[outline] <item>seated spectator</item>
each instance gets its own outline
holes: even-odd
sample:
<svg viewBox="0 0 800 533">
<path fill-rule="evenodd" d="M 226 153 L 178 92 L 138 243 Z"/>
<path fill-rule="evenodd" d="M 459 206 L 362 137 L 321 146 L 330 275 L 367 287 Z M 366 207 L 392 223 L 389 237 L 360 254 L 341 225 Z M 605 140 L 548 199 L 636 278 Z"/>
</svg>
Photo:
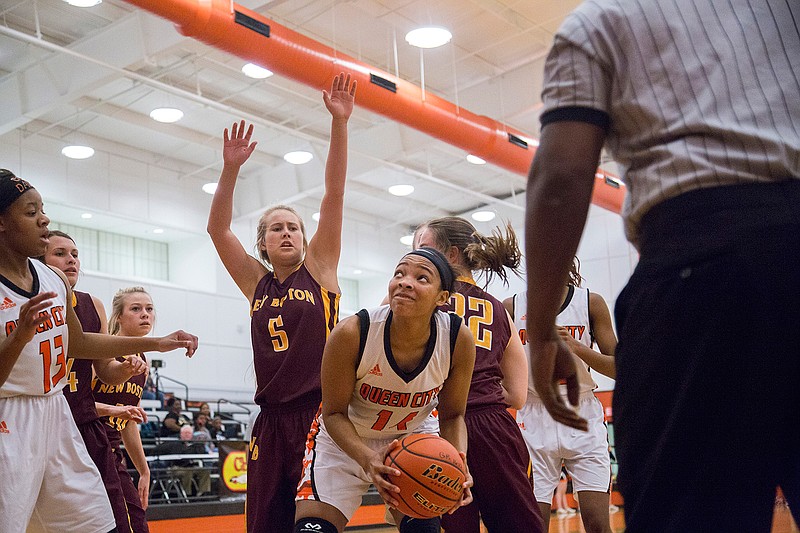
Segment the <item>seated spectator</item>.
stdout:
<svg viewBox="0 0 800 533">
<path fill-rule="evenodd" d="M 192 490 L 192 479 L 196 482 L 197 490 L 194 496 L 200 496 L 211 491 L 211 478 L 209 470 L 197 466 L 196 460 L 187 458 L 168 462 L 168 469 L 172 475 L 178 478 L 188 496 Z M 207 453 L 203 443 L 193 441 L 193 427 L 187 424 L 181 427 L 179 433 L 180 441 L 164 441 L 155 447 L 155 455 L 172 455 L 203 454 Z"/>
<path fill-rule="evenodd" d="M 199 413 L 195 419 L 193 436 L 193 440 L 198 441 L 205 441 L 205 447 L 207 452 L 210 453 L 216 449 L 212 441 L 211 431 L 207 428 L 209 419 L 206 415 Z"/>
<path fill-rule="evenodd" d="M 225 439 L 225 428 L 219 415 L 216 415 L 211 421 L 208 427 L 212 440 L 218 441 Z"/>
<path fill-rule="evenodd" d="M 191 430 L 190 419 L 181 413 L 182 409 L 181 400 L 173 397 L 168 400 L 166 405 L 169 411 L 162 422 L 161 431 L 161 437 L 178 437 L 182 427 L 189 424 Z"/>
<path fill-rule="evenodd" d="M 212 415 L 209 404 L 206 402 L 204 402 L 200 405 L 199 410 L 199 414 L 205 415 L 209 421 L 213 418 Z"/>
</svg>

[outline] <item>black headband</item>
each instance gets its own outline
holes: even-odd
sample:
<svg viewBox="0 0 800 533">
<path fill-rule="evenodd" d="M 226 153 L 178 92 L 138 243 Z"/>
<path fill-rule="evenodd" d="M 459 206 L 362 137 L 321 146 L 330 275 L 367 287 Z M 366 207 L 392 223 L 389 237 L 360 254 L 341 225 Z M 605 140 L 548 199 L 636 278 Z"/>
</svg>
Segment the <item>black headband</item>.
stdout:
<svg viewBox="0 0 800 533">
<path fill-rule="evenodd" d="M 0 169 L 0 213 L 3 213 L 11 205 L 23 194 L 28 190 L 34 187 L 26 181 L 17 177 L 10 171 L 6 169 Z"/>
<path fill-rule="evenodd" d="M 442 253 L 435 249 L 426 247 L 413 250 L 405 255 L 417 255 L 429 260 L 436 268 L 440 276 L 442 288 L 448 292 L 452 292 L 454 277 L 453 271 L 447 259 Z"/>
</svg>

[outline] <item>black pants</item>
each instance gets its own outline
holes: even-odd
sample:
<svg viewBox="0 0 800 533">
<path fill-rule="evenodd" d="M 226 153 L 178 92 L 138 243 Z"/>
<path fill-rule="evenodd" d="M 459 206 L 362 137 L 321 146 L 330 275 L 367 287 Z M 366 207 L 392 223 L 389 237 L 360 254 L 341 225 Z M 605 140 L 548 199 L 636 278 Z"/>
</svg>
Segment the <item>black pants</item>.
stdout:
<svg viewBox="0 0 800 533">
<path fill-rule="evenodd" d="M 626 526 L 629 533 L 724 531 L 770 532 L 776 485 L 783 488 L 796 519 L 800 514 L 800 247 L 800 180 L 775 184 L 735 186 L 695 191 L 662 203 L 646 215 L 642 223 L 640 263 L 617 301 L 615 312 L 619 337 L 614 412 L 620 488 L 625 501 Z"/>
</svg>

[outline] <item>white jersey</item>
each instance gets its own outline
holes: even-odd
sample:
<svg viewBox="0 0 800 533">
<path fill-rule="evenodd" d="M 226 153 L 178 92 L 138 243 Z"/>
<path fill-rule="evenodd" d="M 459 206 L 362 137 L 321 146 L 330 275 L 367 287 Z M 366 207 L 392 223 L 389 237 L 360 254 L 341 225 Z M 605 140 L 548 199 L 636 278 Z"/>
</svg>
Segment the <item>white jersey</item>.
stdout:
<svg viewBox="0 0 800 533">
<path fill-rule="evenodd" d="M 48 396 L 60 393 L 66 382 L 67 366 L 68 330 L 66 323 L 66 315 L 67 289 L 62 279 L 49 267 L 36 260 L 29 260 L 29 265 L 33 278 L 33 285 L 30 293 L 16 286 L 4 277 L 0 275 L 0 322 L 2 326 L 0 333 L 0 342 L 6 339 L 13 331 L 17 324 L 20 307 L 37 294 L 44 292 L 54 292 L 58 295 L 52 300 L 52 305 L 46 312 L 49 316 L 48 320 L 38 328 L 32 341 L 24 347 L 7 380 L 0 388 L 0 398 L 22 395 L 39 396 Z"/>
<path fill-rule="evenodd" d="M 594 343 L 589 314 L 589 290 L 577 288 L 570 284 L 568 293 L 556 318 L 556 325 L 565 327 L 577 341 L 592 349 Z M 530 358 L 529 349 L 527 341 L 526 316 L 527 310 L 527 290 L 513 296 L 514 322 L 529 358 Z M 576 366 L 579 383 L 579 389 L 581 393 L 595 390 L 597 386 L 591 375 L 589 366 L 582 360 L 573 354 Z M 538 396 L 535 391 L 531 380 L 529 380 L 529 393 Z"/>
<path fill-rule="evenodd" d="M 389 328 L 392 318 L 390 307 L 386 305 L 370 310 L 360 310 L 362 348 L 356 374 L 356 385 L 348 410 L 349 417 L 361 437 L 371 439 L 389 439 L 412 433 L 429 417 L 438 404 L 438 394 L 451 368 L 451 354 L 461 322 L 459 317 L 437 310 L 432 319 L 431 336 L 424 355 L 417 368 L 410 372 L 402 370 L 394 359 L 389 338 Z"/>
</svg>

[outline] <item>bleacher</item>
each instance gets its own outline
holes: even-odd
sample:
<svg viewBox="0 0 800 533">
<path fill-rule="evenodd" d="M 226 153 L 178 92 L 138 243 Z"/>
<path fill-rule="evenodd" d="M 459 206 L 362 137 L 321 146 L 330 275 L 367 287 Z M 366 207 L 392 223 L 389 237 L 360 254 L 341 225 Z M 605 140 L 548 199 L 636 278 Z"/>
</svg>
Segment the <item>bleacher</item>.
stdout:
<svg viewBox="0 0 800 533">
<path fill-rule="evenodd" d="M 140 404 L 147 416 L 147 421 L 139 426 L 142 444 L 149 463 L 151 474 L 150 505 L 156 508 L 154 512 L 158 514 L 158 506 L 164 504 L 183 503 L 187 504 L 219 501 L 217 486 L 219 479 L 218 455 L 214 453 L 203 455 L 155 455 L 156 449 L 161 443 L 171 440 L 177 440 L 176 437 L 162 437 L 160 431 L 163 420 L 169 412 L 161 400 L 151 399 L 142 399 Z M 223 398 L 203 400 L 179 398 L 185 407 L 182 413 L 192 420 L 197 416 L 201 404 L 208 403 L 214 417 L 218 415 L 222 418 L 224 440 L 243 440 L 254 416 L 260 409 L 253 403 L 233 402 Z M 207 470 L 211 476 L 212 486 L 210 493 L 197 496 L 197 485 L 193 482 L 189 488 L 180 483 L 172 463 L 185 464 L 189 460 L 194 468 Z M 138 482 L 138 474 L 135 469 L 129 468 L 135 484 Z M 219 440 L 211 442 L 216 448 L 219 444 Z M 167 393 L 164 400 L 175 395 Z M 127 463 L 132 467 L 132 461 Z"/>
</svg>

